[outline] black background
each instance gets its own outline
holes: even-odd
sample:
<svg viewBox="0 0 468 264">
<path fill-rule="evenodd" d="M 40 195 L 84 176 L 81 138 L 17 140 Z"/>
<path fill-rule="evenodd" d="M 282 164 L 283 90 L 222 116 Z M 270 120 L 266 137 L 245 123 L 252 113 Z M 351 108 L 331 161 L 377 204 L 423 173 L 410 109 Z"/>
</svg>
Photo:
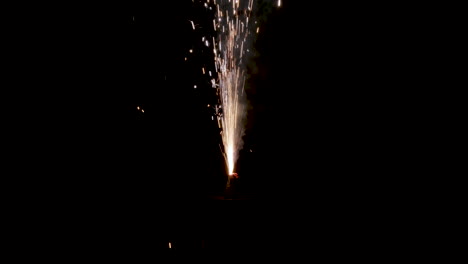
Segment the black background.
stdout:
<svg viewBox="0 0 468 264">
<path fill-rule="evenodd" d="M 211 14 L 189 1 L 144 5 L 126 4 L 105 12 L 88 7 L 22 15 L 10 24 L 22 27 L 11 28 L 16 36 L 9 39 L 12 45 L 12 70 L 17 69 L 13 78 L 7 119 L 18 125 L 9 126 L 14 134 L 25 134 L 17 143 L 34 150 L 28 154 L 32 159 L 50 156 L 46 164 L 38 165 L 54 174 L 73 174 L 77 169 L 84 182 L 129 182 L 141 185 L 138 179 L 148 182 L 143 186 L 162 186 L 203 193 L 218 189 L 218 180 L 224 172 L 224 163 L 219 151 L 219 131 L 211 120 L 210 110 L 207 106 L 216 100 L 198 75 L 202 64 L 209 64 L 208 52 L 185 63 L 184 58 L 199 39 L 201 33 L 192 30 L 188 20 L 201 21 Z M 247 89 L 250 105 L 244 148 L 241 152 L 238 164 L 246 190 L 250 192 L 284 192 L 289 182 L 292 189 L 302 186 L 305 179 L 328 181 L 330 173 L 348 183 L 349 175 L 369 173 L 373 165 L 388 162 L 376 154 L 396 142 L 403 131 L 394 122 L 411 123 L 411 117 L 401 115 L 414 94 L 405 90 L 407 72 L 414 71 L 410 58 L 417 56 L 410 34 L 415 26 L 402 26 L 404 20 L 393 16 L 392 7 L 312 4 L 285 2 L 280 9 L 273 8 L 261 20 L 261 31 L 255 44 L 256 56 L 251 60 Z M 145 115 L 138 114 L 137 105 L 145 109 Z M 193 89 L 193 84 L 200 84 L 201 89 Z"/>
<path fill-rule="evenodd" d="M 199 204 L 224 189 L 224 161 L 219 151 L 219 132 L 207 111 L 206 102 L 214 100 L 209 93 L 197 94 L 193 89 L 195 65 L 184 64 L 184 58 L 195 37 L 188 19 L 203 17 L 202 12 L 192 14 L 192 1 L 165 1 L 151 5 L 123 5 L 117 10 L 101 11 L 93 7 L 69 8 L 22 15 L 9 23 L 22 26 L 12 30 L 17 37 L 11 39 L 13 60 L 11 69 L 16 69 L 8 99 L 10 111 L 5 127 L 12 149 L 9 156 L 14 163 L 9 173 L 15 184 L 14 199 L 32 201 L 47 197 L 46 205 L 61 204 L 62 209 L 85 203 L 85 208 L 120 210 L 152 208 L 158 212 L 155 221 L 164 221 L 168 213 L 158 205 L 178 201 Z M 263 23 L 256 45 L 257 52 L 248 92 L 251 103 L 245 141 L 238 165 L 241 189 L 250 199 L 264 203 L 242 207 L 225 205 L 219 214 L 190 214 L 189 218 L 167 217 L 173 222 L 188 219 L 199 219 L 205 229 L 187 224 L 176 225 L 158 239 L 163 248 L 169 238 L 179 231 L 187 241 L 213 231 L 218 234 L 212 241 L 223 241 L 238 249 L 251 249 L 243 242 L 257 239 L 256 245 L 286 248 L 294 233 L 313 232 L 328 243 L 318 243 L 328 250 L 345 247 L 329 237 L 327 229 L 337 237 L 356 237 L 355 229 L 370 230 L 365 222 L 350 220 L 347 209 L 363 206 L 367 208 L 356 219 L 398 197 L 394 192 L 405 193 L 412 183 L 405 179 L 400 165 L 409 163 L 413 147 L 403 153 L 401 145 L 410 132 L 401 122 L 411 126 L 417 117 L 403 113 L 413 94 L 405 90 L 408 71 L 415 75 L 412 62 L 418 60 L 418 45 L 410 41 L 417 26 L 408 27 L 404 15 L 394 16 L 395 7 L 346 4 L 310 4 L 303 1 L 283 1 L 283 7 L 272 11 Z M 128 245 L 122 237 L 111 240 L 113 229 L 103 221 L 103 239 L 118 248 Z M 310 214 L 325 228 L 307 229 Z M 140 229 L 125 234 L 126 238 L 140 237 L 141 232 L 154 232 Z M 236 221 L 224 223 L 222 215 L 237 216 Z M 144 116 L 135 111 L 138 105 L 145 109 Z M 191 230 L 206 230 L 192 235 L 181 227 Z M 250 231 L 260 227 L 261 232 L 254 236 Z M 164 223 L 158 223 L 156 229 L 165 230 Z M 185 207 L 172 206 L 186 213 Z M 366 244 L 377 239 L 368 237 Z"/>
</svg>

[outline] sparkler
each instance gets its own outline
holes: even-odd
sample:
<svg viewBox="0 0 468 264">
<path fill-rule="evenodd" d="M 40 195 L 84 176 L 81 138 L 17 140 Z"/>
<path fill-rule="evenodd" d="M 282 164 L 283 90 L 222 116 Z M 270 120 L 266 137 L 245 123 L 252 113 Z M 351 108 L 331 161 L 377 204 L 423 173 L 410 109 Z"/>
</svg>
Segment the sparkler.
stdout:
<svg viewBox="0 0 468 264">
<path fill-rule="evenodd" d="M 235 164 L 238 158 L 238 153 L 242 146 L 242 138 L 245 128 L 243 123 L 246 116 L 246 97 L 244 92 L 244 88 L 246 79 L 246 62 L 249 45 L 252 43 L 250 14 L 251 14 L 254 0 L 218 0 L 214 2 L 217 9 L 213 22 L 217 35 L 217 41 L 215 41 L 213 51 L 215 58 L 215 65 L 218 78 L 216 87 L 219 87 L 219 93 L 222 115 L 218 116 L 218 120 L 221 124 L 222 130 L 222 139 L 224 147 L 224 156 L 227 164 L 228 174 L 233 176 Z"/>
</svg>

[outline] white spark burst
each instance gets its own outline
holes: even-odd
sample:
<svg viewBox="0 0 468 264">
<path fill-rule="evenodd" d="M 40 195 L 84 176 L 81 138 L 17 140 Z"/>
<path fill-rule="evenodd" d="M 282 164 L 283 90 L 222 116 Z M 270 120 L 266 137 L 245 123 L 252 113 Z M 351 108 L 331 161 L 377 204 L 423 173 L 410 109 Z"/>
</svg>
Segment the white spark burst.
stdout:
<svg viewBox="0 0 468 264">
<path fill-rule="evenodd" d="M 217 10 L 216 17 L 213 21 L 214 26 L 218 33 L 217 44 L 219 45 L 214 45 L 215 65 L 218 76 L 218 81 L 217 86 L 220 90 L 220 100 L 222 107 L 222 114 L 219 119 L 222 127 L 222 137 L 224 148 L 224 153 L 228 169 L 228 174 L 232 174 L 238 157 L 238 153 L 242 146 L 242 138 L 245 128 L 243 123 L 246 116 L 246 100 L 244 89 L 246 78 L 246 62 L 245 51 L 251 43 L 251 27 L 249 23 L 249 18 L 253 5 L 253 0 L 220 0 L 217 5 Z"/>
</svg>

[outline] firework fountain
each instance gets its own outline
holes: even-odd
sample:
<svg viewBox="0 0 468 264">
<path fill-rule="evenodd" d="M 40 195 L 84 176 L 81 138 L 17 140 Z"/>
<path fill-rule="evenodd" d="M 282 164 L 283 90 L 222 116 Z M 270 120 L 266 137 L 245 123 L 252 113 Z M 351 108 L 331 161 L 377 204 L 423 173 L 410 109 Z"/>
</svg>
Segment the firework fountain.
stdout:
<svg viewBox="0 0 468 264">
<path fill-rule="evenodd" d="M 246 116 L 246 96 L 244 90 L 246 79 L 246 64 L 252 41 L 252 30 L 254 26 L 250 18 L 252 12 L 254 0 L 218 0 L 214 2 L 217 9 L 213 22 L 214 28 L 217 34 L 213 49 L 215 61 L 215 65 L 218 78 L 216 85 L 218 90 L 222 115 L 218 116 L 218 120 L 221 124 L 222 130 L 222 139 L 224 147 L 224 155 L 226 162 L 229 175 L 233 175 L 235 164 L 238 158 L 239 151 L 242 147 L 242 138 L 245 128 L 244 123 Z"/>
<path fill-rule="evenodd" d="M 226 187 L 229 189 L 233 179 L 238 178 L 235 168 L 239 153 L 243 146 L 243 137 L 245 130 L 245 125 L 247 109 L 247 100 L 244 88 L 247 80 L 247 64 L 252 51 L 255 34 L 259 34 L 259 27 L 256 22 L 252 17 L 255 6 L 259 0 L 204 0 L 203 3 L 206 9 L 213 10 L 214 14 L 212 26 L 214 30 L 214 34 L 211 41 L 206 37 L 201 38 L 206 47 L 212 46 L 214 58 L 214 67 L 216 74 L 213 75 L 209 72 L 212 88 L 216 89 L 218 101 L 216 107 L 216 114 L 218 125 L 221 129 L 221 134 L 223 146 L 221 148 L 226 164 L 228 177 L 228 181 Z M 193 29 L 196 30 L 197 26 L 193 21 L 189 21 Z M 281 4 L 281 0 L 270 0 L 277 1 L 278 8 Z M 205 67 L 203 67 L 201 72 L 206 73 Z"/>
</svg>

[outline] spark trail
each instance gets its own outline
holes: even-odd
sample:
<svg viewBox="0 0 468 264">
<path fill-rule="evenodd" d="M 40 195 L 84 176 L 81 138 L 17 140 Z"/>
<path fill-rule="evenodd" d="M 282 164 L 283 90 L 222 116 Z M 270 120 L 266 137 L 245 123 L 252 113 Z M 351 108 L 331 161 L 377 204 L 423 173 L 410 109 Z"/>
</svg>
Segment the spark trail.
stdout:
<svg viewBox="0 0 468 264">
<path fill-rule="evenodd" d="M 242 139 L 245 128 L 244 124 L 246 116 L 247 104 L 244 89 L 246 78 L 246 64 L 250 46 L 253 41 L 251 30 L 254 26 L 250 18 L 252 11 L 254 0 L 215 0 L 216 10 L 215 18 L 213 21 L 214 28 L 217 34 L 217 38 L 213 49 L 215 61 L 215 66 L 218 78 L 216 85 L 219 90 L 219 96 L 222 113 L 218 118 L 222 127 L 222 139 L 224 147 L 224 155 L 227 165 L 229 175 L 233 174 L 239 151 L 242 147 Z"/>
</svg>

